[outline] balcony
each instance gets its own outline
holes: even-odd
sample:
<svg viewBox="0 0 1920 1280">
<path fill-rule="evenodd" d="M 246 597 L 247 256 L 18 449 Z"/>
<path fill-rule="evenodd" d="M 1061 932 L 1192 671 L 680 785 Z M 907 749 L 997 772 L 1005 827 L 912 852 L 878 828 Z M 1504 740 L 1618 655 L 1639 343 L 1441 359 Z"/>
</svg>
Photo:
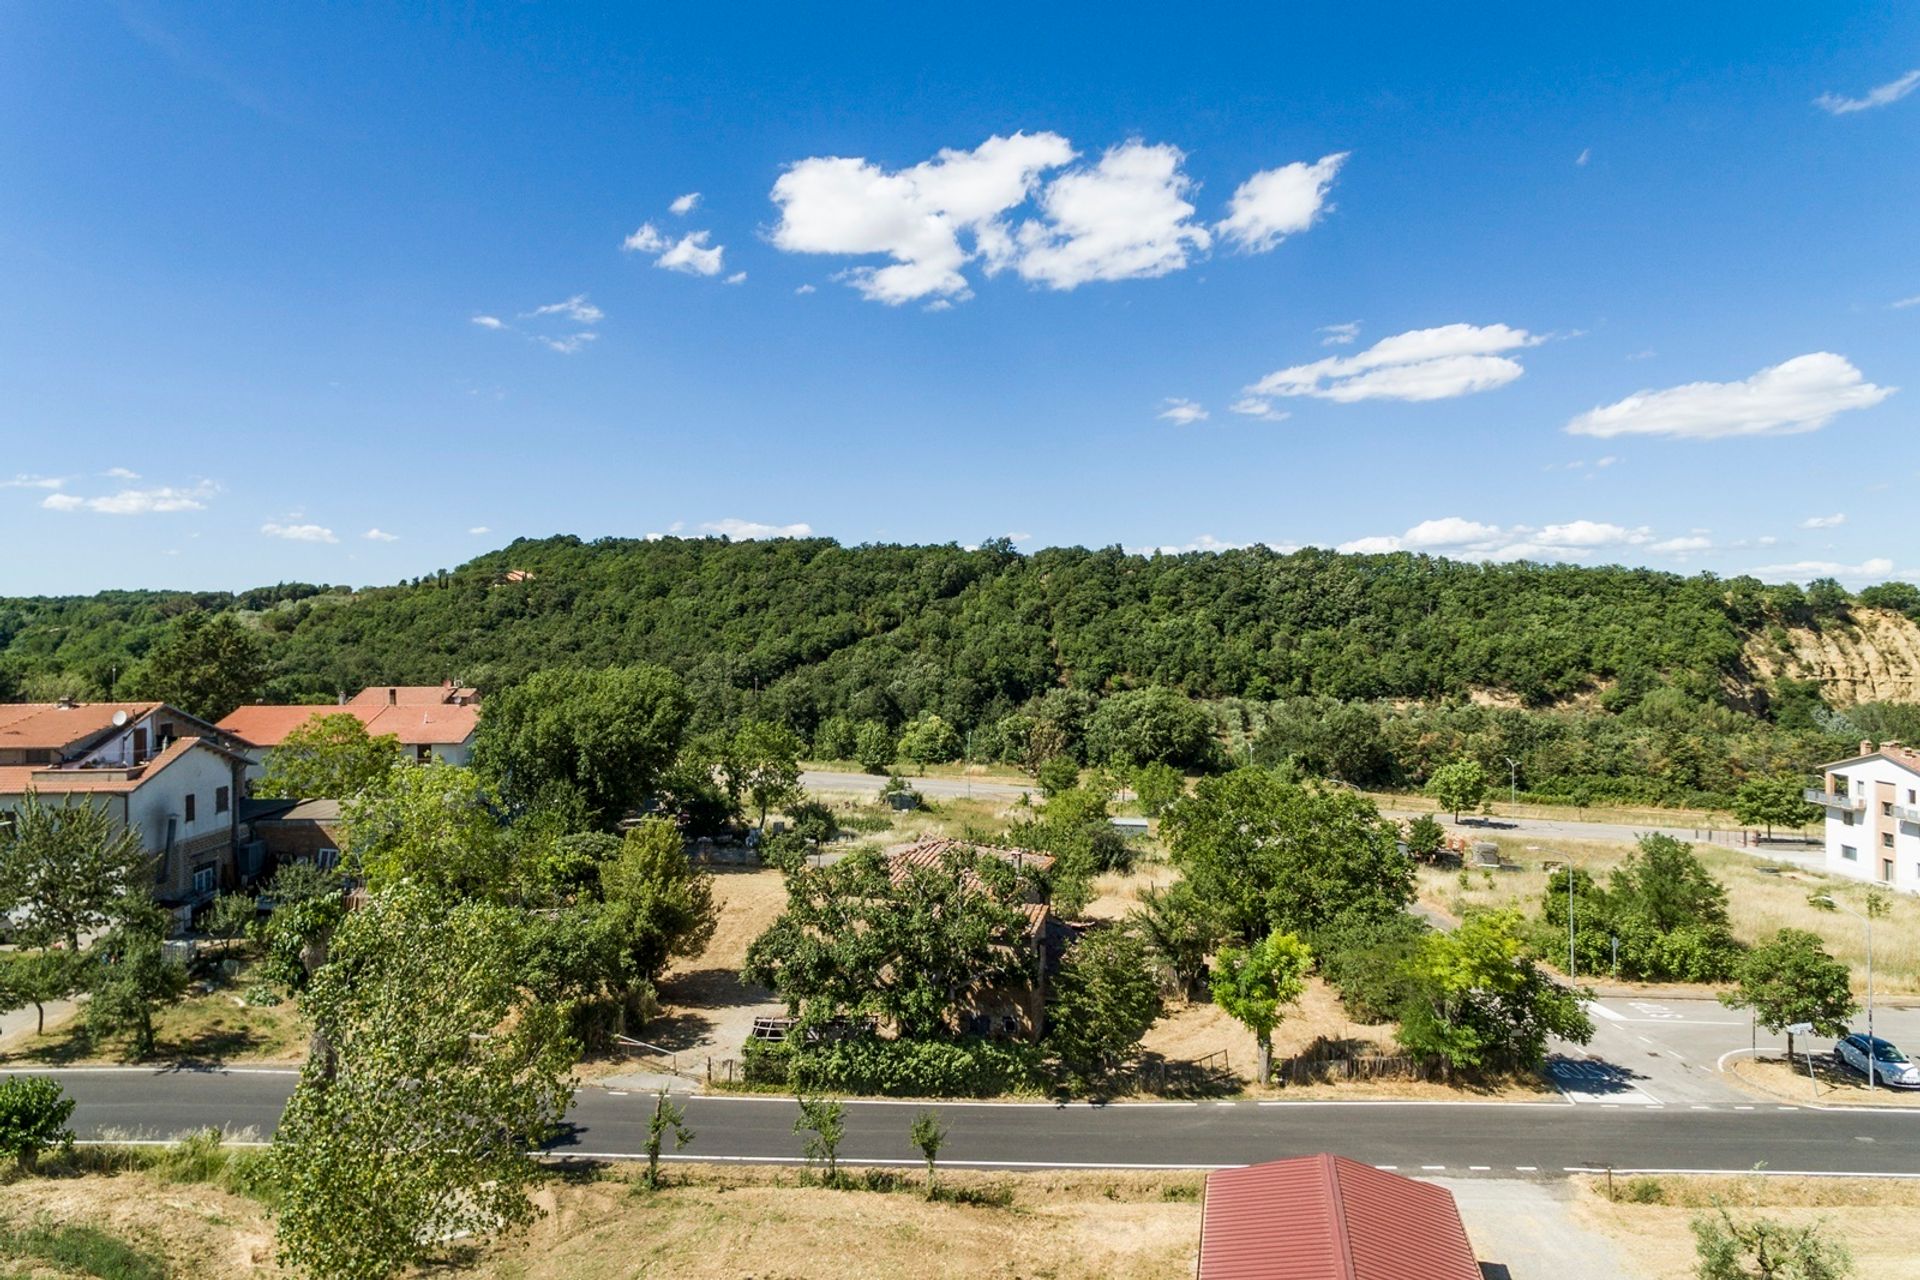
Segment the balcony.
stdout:
<svg viewBox="0 0 1920 1280">
<path fill-rule="evenodd" d="M 1817 788 L 1809 788 L 1802 793 L 1807 802 L 1832 809 L 1856 812 L 1863 812 L 1865 807 L 1865 797 L 1833 794 Z"/>
<path fill-rule="evenodd" d="M 1894 815 L 1898 821 L 1916 824 L 1920 824 L 1920 808 L 1898 805 L 1894 806 Z"/>
</svg>

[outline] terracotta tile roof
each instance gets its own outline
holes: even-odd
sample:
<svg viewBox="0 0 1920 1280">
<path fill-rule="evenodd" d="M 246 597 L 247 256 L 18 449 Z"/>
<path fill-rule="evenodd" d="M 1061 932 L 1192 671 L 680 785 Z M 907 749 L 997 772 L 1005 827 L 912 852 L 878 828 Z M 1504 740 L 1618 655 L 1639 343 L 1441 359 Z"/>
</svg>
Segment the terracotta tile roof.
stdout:
<svg viewBox="0 0 1920 1280">
<path fill-rule="evenodd" d="M 29 750 L 58 750 L 113 729 L 115 713 L 125 712 L 128 720 L 137 720 L 163 705 L 155 702 L 134 703 L 84 703 L 67 706 L 51 703 L 0 704 L 0 749 Z"/>
<path fill-rule="evenodd" d="M 1339 1156 L 1323 1154 L 1212 1172 L 1207 1177 L 1202 1216 L 1198 1280 L 1482 1280 L 1480 1271 L 1450 1192 Z"/>
<path fill-rule="evenodd" d="M 1051 855 L 1034 851 L 974 843 L 953 838 L 933 837 L 916 842 L 892 847 L 886 851 L 890 866 L 896 875 L 908 869 L 935 869 L 941 867 L 947 858 L 969 854 L 990 855 L 1007 862 L 1017 870 L 1029 869 L 1044 873 L 1053 867 L 1055 860 Z"/>
<path fill-rule="evenodd" d="M 393 734 L 402 745 L 455 745 L 466 742 L 476 731 L 480 707 L 476 705 L 408 705 L 327 704 L 310 706 L 261 705 L 241 707 L 219 722 L 218 728 L 236 735 L 254 747 L 269 748 L 279 746 L 289 733 L 320 715 L 349 714 L 362 721 L 371 736 Z"/>
<path fill-rule="evenodd" d="M 232 757 L 232 753 L 205 739 L 189 736 L 176 739 L 164 750 L 141 765 L 126 767 L 79 768 L 42 765 L 0 766 L 0 795 L 20 795 L 29 790 L 46 795 L 81 793 L 129 793 L 151 781 L 170 765 L 195 749 L 204 749 Z"/>
<path fill-rule="evenodd" d="M 348 706 L 417 706 L 454 705 L 477 702 L 479 698 L 479 690 L 469 687 L 448 684 L 433 686 L 369 686 L 349 699 Z"/>
<path fill-rule="evenodd" d="M 1878 744 L 1868 741 L 1862 741 L 1860 754 L 1843 760 L 1832 762 L 1822 766 L 1824 771 L 1864 762 L 1876 758 L 1884 758 L 1912 773 L 1920 774 L 1920 751 L 1895 740 Z"/>
</svg>

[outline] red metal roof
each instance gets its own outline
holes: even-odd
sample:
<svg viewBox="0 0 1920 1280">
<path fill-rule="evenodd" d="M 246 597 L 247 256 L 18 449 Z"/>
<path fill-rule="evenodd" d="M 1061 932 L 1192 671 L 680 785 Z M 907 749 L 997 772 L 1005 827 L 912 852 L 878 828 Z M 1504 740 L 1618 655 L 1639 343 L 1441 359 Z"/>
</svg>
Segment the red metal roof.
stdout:
<svg viewBox="0 0 1920 1280">
<path fill-rule="evenodd" d="M 1213 1172 L 1206 1179 L 1197 1280 L 1481 1280 L 1481 1273 L 1449 1191 L 1336 1155 L 1320 1154 Z"/>
</svg>

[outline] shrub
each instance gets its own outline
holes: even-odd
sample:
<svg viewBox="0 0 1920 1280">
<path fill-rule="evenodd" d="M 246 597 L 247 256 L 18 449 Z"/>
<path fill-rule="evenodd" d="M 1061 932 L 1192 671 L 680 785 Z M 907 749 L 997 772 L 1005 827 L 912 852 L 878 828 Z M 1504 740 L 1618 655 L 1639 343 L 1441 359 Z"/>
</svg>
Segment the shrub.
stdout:
<svg viewBox="0 0 1920 1280">
<path fill-rule="evenodd" d="M 1154 818 L 1161 816 L 1169 806 L 1184 793 L 1184 782 L 1179 772 L 1170 765 L 1156 762 L 1140 766 L 1133 772 L 1131 783 L 1144 816 Z"/>
<path fill-rule="evenodd" d="M 966 1036 L 949 1040 L 860 1037 L 820 1043 L 798 1050 L 747 1052 L 750 1063 L 758 1055 L 764 1069 L 783 1056 L 788 1064 L 787 1083 L 802 1094 L 841 1093 L 891 1096 L 978 1097 L 1043 1091 L 1048 1082 L 1038 1047 L 1025 1043 Z M 749 1083 L 759 1083 L 749 1067 Z"/>
<path fill-rule="evenodd" d="M 1051 796 L 1076 787 L 1079 780 L 1079 766 L 1071 757 L 1064 755 L 1055 755 L 1043 761 L 1036 770 L 1036 778 L 1044 794 Z"/>
<path fill-rule="evenodd" d="M 0 1157 L 11 1157 L 22 1169 L 33 1170 L 41 1153 L 54 1149 L 69 1150 L 75 1137 L 67 1125 L 75 1106 L 57 1083 L 44 1077 L 28 1076 L 0 1077 Z"/>
</svg>

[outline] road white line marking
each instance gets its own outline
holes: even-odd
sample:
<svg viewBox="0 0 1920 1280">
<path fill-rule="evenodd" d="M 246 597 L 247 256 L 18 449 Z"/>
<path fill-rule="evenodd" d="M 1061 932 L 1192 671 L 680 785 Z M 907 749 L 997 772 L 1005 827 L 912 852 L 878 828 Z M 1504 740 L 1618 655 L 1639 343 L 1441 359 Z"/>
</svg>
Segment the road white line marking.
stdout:
<svg viewBox="0 0 1920 1280">
<path fill-rule="evenodd" d="M 1620 1022 L 1628 1020 L 1626 1016 L 1608 1008 L 1603 1004 L 1596 1001 L 1587 1003 L 1587 1009 L 1592 1013 L 1608 1021 Z"/>
<path fill-rule="evenodd" d="M 1783 1111 L 1796 1111 L 1800 1109 L 1798 1106 L 1781 1105 L 1776 1107 L 1776 1110 Z"/>
<path fill-rule="evenodd" d="M 1755 1107 L 1751 1105 L 1736 1105 L 1734 1109 L 1737 1111 L 1751 1111 L 1755 1110 Z"/>
<path fill-rule="evenodd" d="M 1468 1166 L 1470 1171 L 1490 1171 L 1491 1166 L 1472 1165 Z"/>
<path fill-rule="evenodd" d="M 197 1075 L 215 1076 L 225 1075 L 299 1076 L 299 1069 L 277 1068 L 224 1067 L 216 1068 L 188 1067 L 98 1066 L 80 1067 L 52 1066 L 40 1067 L 26 1066 L 0 1069 L 0 1075 L 71 1075 L 94 1074 Z"/>
<path fill-rule="evenodd" d="M 1422 1171 L 1444 1171 L 1447 1166 L 1441 1165 L 1421 1165 Z"/>
<path fill-rule="evenodd" d="M 1515 1166 L 1515 1171 L 1528 1172 L 1537 1172 L 1538 1170 L 1536 1166 Z"/>
<path fill-rule="evenodd" d="M 1384 1171 L 1396 1171 L 1398 1167 L 1397 1165 L 1385 1164 L 1373 1166 Z"/>
<path fill-rule="evenodd" d="M 1690 1109 L 1697 1111 L 1707 1111 L 1713 1109 L 1708 1104 L 1692 1104 Z"/>
</svg>

